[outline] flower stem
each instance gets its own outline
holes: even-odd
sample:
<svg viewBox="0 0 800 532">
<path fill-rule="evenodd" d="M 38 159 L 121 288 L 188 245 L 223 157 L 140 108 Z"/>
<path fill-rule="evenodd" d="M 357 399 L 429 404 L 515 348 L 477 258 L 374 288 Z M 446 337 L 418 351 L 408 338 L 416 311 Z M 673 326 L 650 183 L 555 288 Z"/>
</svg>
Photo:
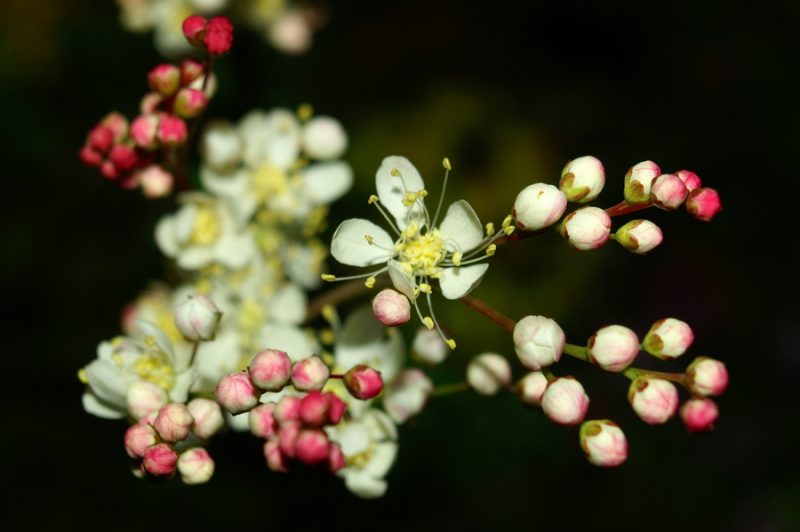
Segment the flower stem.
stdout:
<svg viewBox="0 0 800 532">
<path fill-rule="evenodd" d="M 678 383 L 688 389 L 687 377 L 685 373 L 676 373 L 662 372 L 631 367 L 622 372 L 625 376 L 632 380 L 642 376 L 666 380 Z"/>
<path fill-rule="evenodd" d="M 489 305 L 480 299 L 470 295 L 465 295 L 460 300 L 461 302 L 492 320 L 498 325 L 510 333 L 513 333 L 516 323 L 515 321 Z"/>
<path fill-rule="evenodd" d="M 564 353 L 566 354 L 584 361 L 589 361 L 588 348 L 586 347 L 567 343 L 564 347 Z"/>
<path fill-rule="evenodd" d="M 611 217 L 620 216 L 628 214 L 651 207 L 653 203 L 631 204 L 623 201 L 618 204 L 612 207 L 605 209 L 607 214 Z"/>
<path fill-rule="evenodd" d="M 436 397 L 449 395 L 462 392 L 469 389 L 469 385 L 465 382 L 459 382 L 461 383 L 456 383 L 445 385 L 435 387 L 431 395 Z"/>
<path fill-rule="evenodd" d="M 366 287 L 363 279 L 356 279 L 351 281 L 345 282 L 321 294 L 311 301 L 307 307 L 305 323 L 308 323 L 320 315 L 322 308 L 327 305 L 331 305 L 335 306 L 340 303 L 362 295 L 372 290 Z M 384 275 L 379 275 L 376 282 L 376 286 L 384 280 Z"/>
<path fill-rule="evenodd" d="M 196 357 L 197 353 L 199 349 L 200 342 L 199 341 L 194 343 L 192 349 L 190 357 L 189 366 L 189 367 L 193 367 Z"/>
</svg>

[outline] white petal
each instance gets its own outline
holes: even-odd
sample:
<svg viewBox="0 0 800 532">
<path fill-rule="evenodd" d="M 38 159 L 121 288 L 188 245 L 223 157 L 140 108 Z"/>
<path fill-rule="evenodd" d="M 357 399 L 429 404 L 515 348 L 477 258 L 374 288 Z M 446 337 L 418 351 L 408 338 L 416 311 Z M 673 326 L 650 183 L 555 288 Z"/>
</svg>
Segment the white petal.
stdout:
<svg viewBox="0 0 800 532">
<path fill-rule="evenodd" d="M 82 404 L 86 412 L 105 419 L 122 419 L 125 415 L 125 410 L 118 407 L 118 406 L 102 401 L 90 391 L 86 391 L 82 396 Z"/>
<path fill-rule="evenodd" d="M 473 249 L 479 245 L 483 238 L 483 228 L 477 215 L 470 205 L 463 199 L 450 204 L 444 219 L 438 228 L 447 250 L 453 252 L 457 251 L 466 252 Z"/>
<path fill-rule="evenodd" d="M 298 157 L 300 149 L 300 126 L 294 114 L 284 109 L 280 109 L 273 111 L 271 115 L 272 137 L 267 150 L 268 160 L 271 165 L 283 170 L 288 170 L 294 164 Z"/>
<path fill-rule="evenodd" d="M 153 323 L 146 320 L 137 320 L 136 324 L 136 328 L 146 336 L 152 337 L 162 352 L 166 354 L 172 364 L 176 369 L 181 370 L 184 368 L 176 365 L 178 361 L 176 361 L 172 343 L 164 332 L 157 326 Z"/>
<path fill-rule="evenodd" d="M 172 216 L 166 216 L 161 218 L 156 227 L 155 234 L 155 241 L 163 254 L 170 258 L 174 258 L 179 253 L 179 247 L 175 232 L 175 221 Z"/>
<path fill-rule="evenodd" d="M 343 372 L 359 364 L 369 364 L 381 372 L 380 361 L 382 353 L 381 345 L 383 340 L 383 326 L 375 319 L 370 306 L 364 306 L 350 313 L 346 321 L 341 334 L 337 339 L 334 356 L 337 365 Z"/>
<path fill-rule="evenodd" d="M 355 218 L 343 221 L 334 233 L 331 244 L 331 255 L 341 263 L 353 266 L 366 266 L 384 263 L 390 258 L 393 252 L 394 242 L 387 232 L 375 224 L 367 220 Z M 365 236 L 370 236 L 374 243 L 370 245 Z"/>
<path fill-rule="evenodd" d="M 236 129 L 226 122 L 213 122 L 205 129 L 201 143 L 201 149 L 204 161 L 208 165 L 219 170 L 224 171 L 236 166 L 240 161 L 242 149 L 242 143 L 239 135 Z"/>
<path fill-rule="evenodd" d="M 183 245 L 190 239 L 195 227 L 195 222 L 198 210 L 197 206 L 191 203 L 181 207 L 179 211 L 174 216 L 174 235 L 179 245 Z"/>
<path fill-rule="evenodd" d="M 345 485 L 352 493 L 362 498 L 375 498 L 383 496 L 388 488 L 388 484 L 385 480 L 372 477 L 369 473 L 356 470 L 347 470 L 345 473 Z"/>
<path fill-rule="evenodd" d="M 243 170 L 238 170 L 233 172 L 223 173 L 206 166 L 202 166 L 200 170 L 200 179 L 204 189 L 217 196 L 232 199 L 237 198 L 243 195 L 247 192 L 249 181 L 247 172 Z"/>
<path fill-rule="evenodd" d="M 440 285 L 443 296 L 448 299 L 456 299 L 460 298 L 468 293 L 478 285 L 482 277 L 488 268 L 489 264 L 478 264 L 469 266 L 443 269 L 440 281 Z"/>
<path fill-rule="evenodd" d="M 235 233 L 231 230 L 227 230 L 219 240 L 214 251 L 215 258 L 221 263 L 235 270 L 241 269 L 251 261 L 255 253 L 255 247 L 249 233 Z"/>
<path fill-rule="evenodd" d="M 218 335 L 212 342 L 201 342 L 196 358 L 195 367 L 199 378 L 195 384 L 195 391 L 213 390 L 220 378 L 239 369 L 240 353 L 238 336 L 234 330 L 230 330 Z"/>
<path fill-rule="evenodd" d="M 244 413 L 235 415 L 225 412 L 225 419 L 229 427 L 233 430 L 237 432 L 246 432 L 250 430 L 249 421 L 249 413 Z"/>
<path fill-rule="evenodd" d="M 395 288 L 406 296 L 412 301 L 416 300 L 415 288 L 416 286 L 414 278 L 409 274 L 395 261 L 389 261 L 388 266 L 388 271 L 392 282 Z"/>
<path fill-rule="evenodd" d="M 177 375 L 173 386 L 169 393 L 170 401 L 178 403 L 187 403 L 189 392 L 197 377 L 197 373 L 191 367 Z"/>
<path fill-rule="evenodd" d="M 378 443 L 373 449 L 371 459 L 364 467 L 365 471 L 377 478 L 382 478 L 388 473 L 396 458 L 398 446 L 395 442 Z"/>
<path fill-rule="evenodd" d="M 376 174 L 376 188 L 381 203 L 394 217 L 401 231 L 408 223 L 410 217 L 416 220 L 424 219 L 419 201 L 410 207 L 403 206 L 403 201 L 407 192 L 417 192 L 424 189 L 424 183 L 418 171 L 407 158 L 399 156 L 389 156 L 384 159 Z M 400 175 L 392 175 L 393 170 Z"/>
<path fill-rule="evenodd" d="M 270 300 L 269 304 L 271 311 L 271 315 L 277 322 L 293 325 L 300 325 L 305 319 L 306 315 L 307 299 L 304 291 L 302 291 L 296 284 L 288 283 L 277 290 Z"/>
<path fill-rule="evenodd" d="M 112 363 L 100 360 L 94 360 L 85 367 L 87 378 L 92 391 L 100 400 L 107 404 L 117 406 L 121 409 L 126 409 L 126 400 L 127 388 L 135 379 L 133 375 L 128 374 L 123 370 Z"/>
<path fill-rule="evenodd" d="M 335 433 L 334 440 L 339 443 L 342 451 L 345 456 L 353 456 L 364 452 L 368 450 L 370 443 L 370 436 L 366 427 L 361 422 L 349 422 L 338 428 Z"/>
<path fill-rule="evenodd" d="M 296 327 L 287 325 L 273 324 L 269 324 L 262 328 L 259 339 L 261 345 L 265 348 L 277 349 L 284 351 L 288 354 L 292 361 L 297 361 L 301 359 L 315 354 L 317 346 L 303 331 Z"/>
<path fill-rule="evenodd" d="M 306 195 L 317 204 L 327 204 L 337 199 L 350 189 L 353 181 L 353 173 L 349 164 L 342 162 L 332 162 L 328 163 L 321 163 L 310 166 L 302 170 L 301 174 Z"/>
<path fill-rule="evenodd" d="M 213 248 L 204 246 L 190 246 L 183 250 L 178 257 L 177 263 L 180 268 L 187 270 L 197 270 L 207 265 L 213 261 L 214 257 L 214 252 Z"/>
</svg>

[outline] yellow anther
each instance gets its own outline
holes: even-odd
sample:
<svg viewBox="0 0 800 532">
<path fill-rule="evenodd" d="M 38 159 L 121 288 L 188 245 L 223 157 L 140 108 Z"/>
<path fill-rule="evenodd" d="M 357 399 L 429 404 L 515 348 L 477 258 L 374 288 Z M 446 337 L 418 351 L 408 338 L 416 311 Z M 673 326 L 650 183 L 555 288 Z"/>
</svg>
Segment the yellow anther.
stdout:
<svg viewBox="0 0 800 532">
<path fill-rule="evenodd" d="M 429 330 L 434 328 L 434 323 L 431 317 L 427 316 L 423 318 L 423 322 L 424 324 Z"/>
<path fill-rule="evenodd" d="M 452 262 L 455 266 L 460 266 L 463 255 L 463 253 L 459 251 L 453 254 L 451 258 Z"/>
<path fill-rule="evenodd" d="M 395 167 L 393 167 L 390 172 L 391 175 L 396 177 L 400 177 L 401 175 L 400 171 Z"/>
<path fill-rule="evenodd" d="M 324 281 L 331 282 L 336 280 L 336 276 L 332 274 L 323 274 L 322 273 L 321 278 Z"/>
<path fill-rule="evenodd" d="M 488 222 L 485 227 L 486 233 L 487 236 L 491 236 L 494 234 L 495 230 L 494 224 L 492 222 Z"/>
<path fill-rule="evenodd" d="M 119 336 L 117 336 L 112 339 L 110 343 L 113 347 L 117 347 L 121 346 L 124 342 L 124 341 L 123 337 Z"/>
<path fill-rule="evenodd" d="M 205 246 L 213 244 L 217 239 L 221 231 L 219 219 L 214 211 L 207 207 L 199 207 L 196 212 L 190 240 L 192 243 Z"/>
<path fill-rule="evenodd" d="M 420 283 L 419 288 L 419 290 L 423 293 L 428 294 L 432 293 L 432 286 L 426 283 Z"/>
<path fill-rule="evenodd" d="M 451 338 L 452 339 L 447 339 L 446 342 L 447 343 L 451 350 L 453 350 L 456 348 L 456 344 L 455 340 Z"/>
<path fill-rule="evenodd" d="M 328 345 L 332 345 L 335 341 L 335 333 L 330 329 L 325 329 L 320 332 L 320 341 L 324 344 Z"/>
<path fill-rule="evenodd" d="M 445 157 L 444 156 L 442 163 L 443 167 L 448 171 L 452 171 L 452 167 L 449 158 Z"/>
<path fill-rule="evenodd" d="M 323 362 L 330 367 L 334 365 L 335 361 L 335 360 L 332 354 L 328 352 L 323 352 L 320 356 Z"/>
<path fill-rule="evenodd" d="M 149 335 L 144 337 L 144 343 L 149 347 L 153 347 L 156 345 L 156 341 L 154 337 Z"/>
<path fill-rule="evenodd" d="M 373 288 L 376 282 L 376 278 L 375 276 L 371 276 L 366 279 L 364 285 L 368 288 Z"/>
<path fill-rule="evenodd" d="M 428 191 L 424 189 L 423 189 L 418 192 L 417 191 L 416 197 L 419 199 L 423 199 L 428 196 Z"/>
<path fill-rule="evenodd" d="M 327 322 L 332 323 L 337 320 L 337 316 L 335 308 L 332 305 L 328 304 L 323 306 L 321 310 L 321 314 Z"/>
<path fill-rule="evenodd" d="M 309 103 L 303 103 L 298 107 L 297 111 L 297 115 L 300 120 L 304 122 L 309 120 L 313 116 L 314 112 L 313 106 Z"/>
<path fill-rule="evenodd" d="M 515 230 L 516 229 L 515 226 L 508 226 L 503 228 L 503 231 L 505 235 L 511 235 Z"/>
<path fill-rule="evenodd" d="M 370 235 L 366 235 L 365 233 L 364 238 L 365 238 L 369 245 L 374 245 L 374 237 Z"/>
<path fill-rule="evenodd" d="M 413 205 L 416 201 L 417 197 L 415 193 L 411 192 L 407 192 L 404 199 L 402 200 L 402 204 L 407 207 Z"/>
<path fill-rule="evenodd" d="M 495 245 L 497 244 L 491 244 L 487 247 L 486 251 L 486 255 L 488 256 L 492 256 L 495 254 L 497 246 Z"/>
<path fill-rule="evenodd" d="M 81 383 L 88 384 L 89 380 L 87 371 L 83 368 L 81 368 L 77 373 L 78 378 Z"/>
<path fill-rule="evenodd" d="M 513 216 L 509 214 L 504 219 L 502 223 L 502 226 L 504 229 L 513 223 Z"/>
<path fill-rule="evenodd" d="M 369 196 L 368 200 L 368 204 L 373 204 L 379 201 L 379 197 L 377 195 L 373 194 Z"/>
</svg>

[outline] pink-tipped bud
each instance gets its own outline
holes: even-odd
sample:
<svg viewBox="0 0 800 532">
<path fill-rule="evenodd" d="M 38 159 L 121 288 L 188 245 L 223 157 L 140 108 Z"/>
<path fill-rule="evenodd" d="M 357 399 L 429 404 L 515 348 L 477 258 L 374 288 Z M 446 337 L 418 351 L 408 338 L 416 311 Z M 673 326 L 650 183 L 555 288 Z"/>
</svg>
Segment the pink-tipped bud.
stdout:
<svg viewBox="0 0 800 532">
<path fill-rule="evenodd" d="M 100 124 L 110 129 L 113 135 L 113 141 L 115 144 L 123 141 L 127 137 L 129 125 L 125 116 L 118 112 L 111 112 L 103 118 Z"/>
<path fill-rule="evenodd" d="M 688 385 L 691 391 L 697 394 L 707 396 L 717 396 L 722 394 L 727 389 L 728 383 L 728 373 L 725 364 L 720 361 L 706 357 L 697 357 L 689 366 L 686 371 L 688 378 Z"/>
<path fill-rule="evenodd" d="M 380 372 L 364 364 L 352 367 L 345 375 L 344 380 L 345 385 L 352 396 L 359 399 L 366 400 L 376 397 L 383 389 L 384 383 Z"/>
<path fill-rule="evenodd" d="M 584 203 L 591 201 L 599 195 L 605 185 L 605 171 L 601 161 L 592 156 L 582 156 L 568 162 L 563 169 L 559 183 L 559 187 L 569 201 Z"/>
<path fill-rule="evenodd" d="M 644 161 L 635 165 L 629 169 L 625 176 L 624 185 L 624 198 L 627 203 L 632 204 L 640 204 L 649 202 L 651 189 L 653 181 L 661 174 L 661 170 L 657 164 L 651 161 Z"/>
<path fill-rule="evenodd" d="M 116 167 L 113 162 L 109 160 L 106 160 L 101 163 L 100 167 L 100 171 L 102 175 L 106 178 L 110 180 L 116 180 L 120 175 L 120 171 Z"/>
<path fill-rule="evenodd" d="M 124 443 L 127 454 L 132 458 L 139 458 L 143 457 L 147 449 L 157 443 L 157 435 L 155 430 L 150 424 L 136 424 L 129 427 L 126 432 L 124 438 Z"/>
<path fill-rule="evenodd" d="M 100 124 L 91 130 L 87 139 L 87 145 L 98 152 L 105 153 L 114 145 L 114 133 L 110 127 Z"/>
<path fill-rule="evenodd" d="M 278 433 L 280 450 L 283 455 L 288 458 L 294 458 L 296 453 L 297 444 L 297 440 L 300 433 L 300 423 L 295 421 L 291 421 L 289 422 L 282 422 Z"/>
<path fill-rule="evenodd" d="M 556 423 L 563 425 L 577 425 L 584 419 L 589 403 L 589 398 L 580 382 L 571 376 L 557 379 L 549 384 L 542 397 L 541 406 L 547 417 Z"/>
<path fill-rule="evenodd" d="M 185 404 L 177 403 L 170 403 L 160 409 L 153 425 L 156 430 L 163 440 L 170 442 L 175 442 L 184 440 L 189 436 L 194 419 Z"/>
<path fill-rule="evenodd" d="M 184 35 L 188 42 L 194 46 L 203 46 L 203 40 L 206 34 L 208 26 L 208 22 L 206 18 L 199 15 L 191 15 L 184 20 L 182 24 L 182 30 Z"/>
<path fill-rule="evenodd" d="M 315 427 L 321 427 L 328 424 L 332 393 L 322 393 L 318 391 L 309 392 L 301 401 L 299 413 L 300 419 L 306 426 Z"/>
<path fill-rule="evenodd" d="M 165 390 L 159 386 L 151 382 L 144 380 L 138 380 L 129 385 L 126 395 L 126 401 L 128 410 L 135 419 L 139 420 L 151 412 L 156 411 L 168 403 L 168 396 Z"/>
<path fill-rule="evenodd" d="M 184 86 L 188 85 L 199 78 L 204 74 L 204 67 L 202 63 L 198 61 L 190 59 L 182 60 L 180 67 L 181 77 L 181 84 Z"/>
<path fill-rule="evenodd" d="M 179 88 L 181 83 L 180 69 L 176 66 L 171 64 L 162 64 L 153 68 L 148 75 L 148 81 L 150 88 L 164 97 L 169 97 L 175 94 Z"/>
<path fill-rule="evenodd" d="M 552 319 L 541 316 L 526 316 L 517 322 L 513 334 L 513 340 L 516 354 L 523 365 L 532 370 L 539 370 L 558 361 L 562 355 L 565 343 L 565 334 L 558 324 Z"/>
<path fill-rule="evenodd" d="M 635 332 L 628 328 L 620 325 L 611 325 L 599 329 L 588 341 L 588 354 L 590 361 L 606 371 L 617 372 L 621 371 L 633 362 L 639 352 L 639 341 Z"/>
<path fill-rule="evenodd" d="M 157 134 L 159 122 L 159 117 L 155 114 L 145 114 L 137 117 L 131 124 L 131 136 L 136 145 L 144 149 L 149 150 L 156 149 L 158 146 Z"/>
<path fill-rule="evenodd" d="M 566 208 L 567 200 L 565 194 L 553 185 L 542 183 L 535 183 L 523 189 L 516 197 L 512 213 L 519 228 L 528 231 L 534 231 L 542 229 L 551 225 L 561 218 Z"/>
<path fill-rule="evenodd" d="M 688 194 L 688 190 L 682 180 L 676 174 L 662 174 L 655 179 L 652 184 L 650 194 L 650 201 L 657 207 L 666 210 L 673 210 L 678 208 L 686 199 Z"/>
<path fill-rule="evenodd" d="M 509 385 L 511 378 L 511 369 L 507 360 L 499 354 L 491 353 L 484 353 L 473 358 L 470 362 L 467 368 L 467 382 L 471 388 L 481 395 L 490 396 L 495 394 L 502 389 Z"/>
<path fill-rule="evenodd" d="M 255 388 L 251 381 L 247 372 L 242 371 L 229 374 L 221 378 L 216 387 L 215 392 L 217 400 L 223 408 L 234 414 L 236 414 L 248 411 L 257 405 L 261 392 Z"/>
<path fill-rule="evenodd" d="M 709 221 L 722 209 L 721 202 L 718 192 L 714 189 L 710 188 L 699 188 L 692 191 L 689 195 L 686 201 L 686 207 L 690 214 L 701 221 Z"/>
<path fill-rule="evenodd" d="M 80 158 L 83 163 L 89 166 L 99 166 L 103 161 L 103 155 L 86 144 L 79 153 Z"/>
<path fill-rule="evenodd" d="M 408 419 L 422 411 L 426 404 L 433 390 L 433 384 L 424 372 L 416 368 L 412 368 L 403 371 L 396 376 L 387 388 L 383 398 L 384 409 L 396 423 L 403 423 Z"/>
<path fill-rule="evenodd" d="M 208 100 L 206 96 L 201 90 L 190 88 L 181 88 L 175 97 L 173 110 L 175 114 L 182 118 L 189 119 L 197 117 L 204 111 L 207 106 Z"/>
<path fill-rule="evenodd" d="M 644 254 L 650 251 L 659 245 L 663 240 L 663 234 L 659 227 L 651 221 L 643 219 L 629 221 L 616 231 L 615 238 L 618 243 L 628 250 L 638 254 Z"/>
<path fill-rule="evenodd" d="M 568 241 L 573 248 L 582 251 L 599 248 L 609 239 L 611 227 L 611 220 L 609 216 L 602 208 L 588 206 L 577 210 L 569 214 L 564 220 L 561 226 L 561 233 Z"/>
<path fill-rule="evenodd" d="M 164 197 L 170 194 L 173 188 L 174 182 L 174 178 L 172 174 L 159 165 L 153 164 L 135 172 L 135 177 L 145 197 L 153 199 Z"/>
<path fill-rule="evenodd" d="M 346 132 L 339 121 L 331 117 L 325 116 L 316 116 L 310 120 L 303 128 L 302 136 L 303 146 L 306 153 L 311 158 L 323 160 L 331 159 L 340 157 L 344 152 L 347 146 L 348 140 Z"/>
<path fill-rule="evenodd" d="M 135 167 L 138 161 L 138 157 L 134 147 L 126 144 L 116 144 L 111 150 L 109 154 L 109 159 L 114 165 L 118 171 L 123 172 L 129 171 Z"/>
<path fill-rule="evenodd" d="M 312 22 L 306 14 L 302 10 L 296 9 L 286 10 L 272 21 L 269 27 L 267 35 L 270 42 L 275 48 L 285 53 L 293 55 L 298 55 L 305 52 L 310 48 L 312 41 Z"/>
<path fill-rule="evenodd" d="M 589 462 L 600 467 L 613 467 L 621 465 L 627 459 L 628 449 L 627 441 L 623 432 L 617 424 L 609 420 L 591 420 L 583 423 L 580 429 L 580 444 Z"/>
<path fill-rule="evenodd" d="M 679 401 L 678 390 L 672 383 L 666 380 L 641 376 L 632 381 L 628 393 L 628 400 L 636 414 L 645 422 L 652 425 L 664 423 L 674 415 L 677 409 Z"/>
<path fill-rule="evenodd" d="M 680 170 L 675 173 L 682 181 L 689 192 L 701 187 L 702 185 L 701 179 L 699 177 L 696 173 L 686 170 Z"/>
<path fill-rule="evenodd" d="M 297 390 L 304 391 L 321 390 L 329 378 L 330 372 L 326 364 L 317 355 L 312 355 L 295 363 L 292 372 L 291 377 L 292 383 Z"/>
<path fill-rule="evenodd" d="M 212 299 L 205 295 L 196 293 L 188 295 L 185 300 L 176 306 L 174 316 L 176 326 L 185 339 L 191 342 L 209 341 L 214 339 L 222 314 Z"/>
<path fill-rule="evenodd" d="M 377 294 L 372 302 L 372 306 L 373 312 L 377 320 L 382 324 L 389 327 L 401 325 L 409 321 L 411 315 L 410 302 L 406 296 L 390 288 L 386 288 Z"/>
<path fill-rule="evenodd" d="M 170 476 L 175 473 L 178 456 L 174 449 L 169 445 L 165 443 L 160 443 L 150 447 L 145 451 L 143 459 L 143 467 L 148 473 L 159 477 Z"/>
<path fill-rule="evenodd" d="M 284 457 L 280 449 L 280 441 L 277 436 L 269 439 L 264 445 L 263 450 L 269 469 L 276 472 L 280 472 L 284 473 L 288 471 Z"/>
<path fill-rule="evenodd" d="M 331 442 L 329 448 L 329 454 L 328 458 L 329 468 L 331 473 L 335 473 L 344 468 L 346 464 L 346 460 L 340 446 L 336 443 Z"/>
<path fill-rule="evenodd" d="M 306 464 L 311 465 L 317 464 L 329 458 L 330 444 L 327 436 L 325 432 L 321 430 L 302 430 L 298 435 L 296 445 L 295 458 Z"/>
<path fill-rule="evenodd" d="M 526 404 L 537 406 L 541 404 L 542 397 L 547 387 L 548 383 L 547 379 L 543 373 L 539 371 L 530 372 L 517 383 L 516 387 L 521 401 Z"/>
<path fill-rule="evenodd" d="M 667 318 L 655 322 L 643 340 L 642 345 L 645 351 L 658 358 L 665 360 L 677 358 L 683 354 L 691 345 L 694 339 L 694 335 L 689 325 L 683 321 L 673 318 Z"/>
<path fill-rule="evenodd" d="M 265 403 L 253 408 L 249 413 L 249 425 L 251 433 L 258 437 L 267 439 L 275 435 L 278 429 L 277 422 L 273 414 L 276 407 L 276 403 Z"/>
<path fill-rule="evenodd" d="M 219 404 L 215 401 L 203 398 L 195 398 L 188 403 L 187 407 L 194 420 L 194 424 L 192 430 L 195 435 L 202 439 L 208 439 L 219 431 L 224 426 L 224 418 Z"/>
<path fill-rule="evenodd" d="M 713 429 L 713 425 L 718 417 L 718 408 L 712 400 L 707 398 L 698 398 L 688 400 L 681 408 L 680 413 L 686 428 L 689 432 L 709 431 Z"/>
<path fill-rule="evenodd" d="M 330 397 L 330 407 L 328 413 L 328 424 L 335 425 L 340 422 L 347 408 L 346 403 L 335 394 L 329 393 Z"/>
<path fill-rule="evenodd" d="M 300 418 L 300 412 L 301 398 L 294 396 L 285 396 L 278 402 L 273 414 L 280 424 L 290 421 L 298 421 Z"/>
<path fill-rule="evenodd" d="M 437 365 L 444 361 L 447 357 L 451 350 L 437 330 L 424 327 L 418 329 L 412 344 L 412 355 L 421 362 L 432 365 Z"/>
<path fill-rule="evenodd" d="M 154 114 L 158 112 L 159 108 L 164 101 L 164 98 L 157 92 L 148 92 L 143 96 L 139 106 L 139 110 L 142 115 Z"/>
<path fill-rule="evenodd" d="M 289 380 L 292 372 L 292 363 L 290 357 L 283 351 L 272 349 L 267 349 L 258 353 L 251 362 L 249 367 L 249 371 L 251 379 L 256 386 L 263 390 L 275 392 L 282 390 Z"/>
<path fill-rule="evenodd" d="M 159 142 L 169 147 L 175 147 L 183 145 L 187 139 L 188 133 L 186 124 L 184 120 L 176 116 L 168 114 L 161 114 L 157 134 Z"/>
<path fill-rule="evenodd" d="M 207 31 L 202 40 L 206 46 L 208 53 L 212 55 L 222 55 L 230 51 L 233 41 L 233 27 L 228 18 L 223 16 L 218 16 L 210 19 L 208 23 Z"/>
<path fill-rule="evenodd" d="M 214 461 L 206 450 L 202 448 L 192 448 L 183 452 L 178 459 L 177 464 L 177 468 L 182 480 L 186 484 L 191 485 L 202 484 L 208 482 L 214 474 L 215 466 Z"/>
</svg>

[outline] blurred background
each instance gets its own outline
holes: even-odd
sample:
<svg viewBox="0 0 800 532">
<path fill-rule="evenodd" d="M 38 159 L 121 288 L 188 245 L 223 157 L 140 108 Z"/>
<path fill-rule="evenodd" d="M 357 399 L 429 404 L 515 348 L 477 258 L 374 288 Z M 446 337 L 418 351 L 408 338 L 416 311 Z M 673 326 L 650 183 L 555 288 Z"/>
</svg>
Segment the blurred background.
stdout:
<svg viewBox="0 0 800 532">
<path fill-rule="evenodd" d="M 611 471 L 594 468 L 583 459 L 575 429 L 559 428 L 509 395 L 484 400 L 469 392 L 433 400 L 423 414 L 400 429 L 400 453 L 383 500 L 362 501 L 348 493 L 339 479 L 307 474 L 280 476 L 266 470 L 257 439 L 237 435 L 212 444 L 218 472 L 210 484 L 187 489 L 177 481 L 160 484 L 133 479 L 121 443 L 125 423 L 100 420 L 82 412 L 77 370 L 94 358 L 98 342 L 119 333 L 119 310 L 152 280 L 162 278 L 165 264 L 151 237 L 157 219 L 175 207 L 172 199 L 154 201 L 118 189 L 78 162 L 77 154 L 89 129 L 111 109 L 132 115 L 146 86 L 146 71 L 161 60 L 149 35 L 124 31 L 115 2 L 80 0 L 4 0 L 0 6 L 0 161 L 3 178 L 2 234 L 4 422 L 0 469 L 6 488 L 0 513 L 5 530 L 141 530 L 145 527 L 336 526 L 395 529 L 559 529 L 800 531 L 800 487 L 796 401 L 799 376 L 796 236 L 800 227 L 793 203 L 798 194 L 800 46 L 800 4 L 789 0 L 739 4 L 705 1 L 590 3 L 552 1 L 468 3 L 455 1 L 329 2 L 329 18 L 305 56 L 288 58 L 249 29 L 238 32 L 233 53 L 219 62 L 220 89 L 207 114 L 236 120 L 249 109 L 312 103 L 318 112 L 338 117 L 349 131 L 356 188 L 332 209 L 331 226 L 365 209 L 377 166 L 386 154 L 404 154 L 416 164 L 437 198 L 443 155 L 454 165 L 448 199 L 467 198 L 485 221 L 501 222 L 521 187 L 536 181 L 556 183 L 566 160 L 589 153 L 603 160 L 609 179 L 597 205 L 609 206 L 621 200 L 623 175 L 632 164 L 651 158 L 668 171 L 689 168 L 722 194 L 724 211 L 709 225 L 685 213 L 645 212 L 665 230 L 664 244 L 643 258 L 612 244 L 591 253 L 574 252 L 557 236 L 530 239 L 501 248 L 476 295 L 516 318 L 532 312 L 555 317 L 576 344 L 607 323 L 623 323 L 643 335 L 654 320 L 671 315 L 688 321 L 697 333 L 693 350 L 671 369 L 681 370 L 696 354 L 725 360 L 732 378 L 728 393 L 718 401 L 722 413 L 713 433 L 688 435 L 678 419 L 660 427 L 645 426 L 626 405 L 627 380 L 566 359 L 558 370 L 582 377 L 592 400 L 589 417 L 615 419 L 625 429 L 631 449 L 627 465 Z M 432 376 L 440 383 L 462 381 L 468 357 L 489 350 L 513 355 L 508 336 L 455 302 L 436 307 L 460 347 Z"/>
</svg>

